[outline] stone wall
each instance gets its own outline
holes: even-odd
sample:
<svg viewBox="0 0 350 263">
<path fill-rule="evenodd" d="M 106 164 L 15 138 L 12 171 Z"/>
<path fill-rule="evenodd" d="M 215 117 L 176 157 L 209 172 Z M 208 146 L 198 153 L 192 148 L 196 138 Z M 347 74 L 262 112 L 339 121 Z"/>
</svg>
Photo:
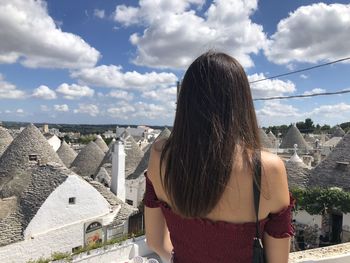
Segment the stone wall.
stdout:
<svg viewBox="0 0 350 263">
<path fill-rule="evenodd" d="M 36 259 L 42 257 L 46 258 L 51 256 L 52 252 L 71 252 L 74 247 L 82 246 L 84 238 L 83 233 L 83 223 L 78 223 L 53 231 L 22 241 L 11 244 L 6 246 L 0 247 L 0 262 L 3 263 L 25 263 L 31 259 Z"/>
<path fill-rule="evenodd" d="M 148 257 L 150 254 L 152 258 L 156 258 L 160 263 L 162 263 L 157 255 L 151 255 L 154 253 L 147 247 L 145 236 L 142 236 L 137 238 L 128 240 L 119 245 L 111 245 L 107 247 L 93 250 L 94 251 L 85 252 L 78 255 L 73 258 L 72 263 L 94 263 L 99 262 L 104 263 L 102 262 L 115 263 L 122 263 L 129 262 L 133 258 L 137 256 Z M 63 261 L 55 261 L 55 263 L 66 263 Z"/>
<path fill-rule="evenodd" d="M 346 263 L 350 262 L 350 243 L 346 243 L 333 246 L 319 248 L 307 250 L 291 253 L 289 257 L 289 263 L 342 263 Z"/>
</svg>

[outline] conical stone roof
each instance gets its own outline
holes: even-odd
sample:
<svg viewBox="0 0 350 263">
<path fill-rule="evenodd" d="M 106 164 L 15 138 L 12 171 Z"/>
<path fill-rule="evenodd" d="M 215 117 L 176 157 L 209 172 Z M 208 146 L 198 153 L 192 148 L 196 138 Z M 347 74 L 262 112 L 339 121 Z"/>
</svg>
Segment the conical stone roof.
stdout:
<svg viewBox="0 0 350 263">
<path fill-rule="evenodd" d="M 137 144 L 132 136 L 126 131 L 125 130 L 121 136 L 121 137 L 124 142 L 124 147 L 126 156 L 125 159 L 125 175 L 126 177 L 133 173 L 144 155 L 143 151 L 140 148 Z"/>
<path fill-rule="evenodd" d="M 342 139 L 342 137 L 333 137 L 327 141 L 322 145 L 325 147 L 333 147 L 337 145 Z"/>
<path fill-rule="evenodd" d="M 307 143 L 300 132 L 298 128 L 293 124 L 288 130 L 287 134 L 282 138 L 282 141 L 280 145 L 280 148 L 288 149 L 289 148 L 294 148 L 294 145 L 297 144 L 298 149 L 305 151 L 306 150 L 310 150 L 311 148 Z"/>
<path fill-rule="evenodd" d="M 0 157 L 6 149 L 11 143 L 13 140 L 13 139 L 9 132 L 4 127 L 0 126 Z"/>
<path fill-rule="evenodd" d="M 156 139 L 158 140 L 161 139 L 165 138 L 165 139 L 169 137 L 171 133 L 171 131 L 167 128 L 165 127 L 162 131 L 157 137 Z"/>
<path fill-rule="evenodd" d="M 65 165 L 69 168 L 70 167 L 72 162 L 73 162 L 77 155 L 77 153 L 63 140 L 60 147 L 56 152 Z"/>
<path fill-rule="evenodd" d="M 133 173 L 129 175 L 127 179 L 135 179 L 137 178 L 144 173 L 145 170 L 147 169 L 151 151 L 152 146 L 154 142 L 151 144 L 150 144 L 145 152 L 143 157 Z M 169 129 L 165 128 L 160 134 L 157 138 L 156 141 L 157 141 L 160 139 L 165 139 L 169 138 L 170 134 L 171 133 Z"/>
<path fill-rule="evenodd" d="M 99 182 L 107 187 L 110 187 L 111 180 L 111 176 L 110 175 L 104 167 L 101 167 L 98 172 L 96 176 L 95 180 Z"/>
<path fill-rule="evenodd" d="M 344 130 L 338 125 L 334 128 L 332 135 L 332 137 L 343 137 L 345 134 Z"/>
<path fill-rule="evenodd" d="M 54 162 L 63 165 L 63 163 L 41 132 L 32 124 L 30 124 L 14 139 L 0 158 L 0 197 L 19 196 L 22 192 L 24 188 L 28 183 L 29 177 L 27 170 L 32 161 L 29 160 L 29 154 L 34 162 L 36 162 L 35 159 L 40 160 L 40 163 Z M 36 155 L 34 159 L 32 157 Z"/>
<path fill-rule="evenodd" d="M 112 175 L 112 161 L 113 147 L 116 141 L 117 140 L 113 139 L 108 146 L 109 149 L 108 150 L 103 159 L 96 172 L 96 175 L 97 177 L 97 173 L 100 171 L 101 167 L 104 167 L 108 174 Z"/>
<path fill-rule="evenodd" d="M 103 139 L 100 135 L 97 135 L 97 136 L 94 142 L 99 146 L 104 153 L 106 153 L 108 150 L 109 149 L 107 145 Z"/>
<path fill-rule="evenodd" d="M 342 139 L 329 154 L 326 158 L 319 163 L 312 171 L 310 181 L 310 186 L 314 187 L 316 186 L 328 188 L 331 187 L 339 187 L 345 190 L 350 191 L 350 133 L 347 133 Z"/>
<path fill-rule="evenodd" d="M 272 132 L 271 130 L 267 135 L 272 142 L 274 142 L 277 138 L 276 137 Z"/>
<path fill-rule="evenodd" d="M 262 128 L 259 128 L 259 137 L 261 145 L 264 148 L 274 148 L 272 141 L 270 139 Z"/>
<path fill-rule="evenodd" d="M 288 184 L 290 189 L 297 188 L 306 188 L 308 185 L 310 177 L 310 170 L 307 166 L 302 163 L 296 163 L 292 161 L 287 161 L 286 163 L 285 161 L 286 172 L 287 170 Z"/>
<path fill-rule="evenodd" d="M 79 153 L 72 163 L 71 166 L 72 170 L 78 174 L 82 176 L 88 176 L 95 175 L 96 171 L 104 157 L 104 153 L 96 143 L 92 142 L 91 142 L 83 148 Z"/>
</svg>

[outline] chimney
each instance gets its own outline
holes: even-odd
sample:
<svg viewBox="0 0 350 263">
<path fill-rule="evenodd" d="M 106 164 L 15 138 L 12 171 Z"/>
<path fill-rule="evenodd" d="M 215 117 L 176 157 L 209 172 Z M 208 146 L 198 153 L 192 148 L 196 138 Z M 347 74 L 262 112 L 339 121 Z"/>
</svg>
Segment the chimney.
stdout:
<svg viewBox="0 0 350 263">
<path fill-rule="evenodd" d="M 44 124 L 43 127 L 43 132 L 44 134 L 49 132 L 49 129 L 48 124 Z"/>
<path fill-rule="evenodd" d="M 313 157 L 309 155 L 304 155 L 306 156 L 302 156 L 302 159 L 305 165 L 309 166 L 307 167 L 312 167 L 312 163 L 314 159 Z"/>
<path fill-rule="evenodd" d="M 112 176 L 110 188 L 113 193 L 120 199 L 124 202 L 125 202 L 125 155 L 123 142 L 119 140 L 118 139 L 114 145 L 113 144 L 112 159 Z"/>
</svg>

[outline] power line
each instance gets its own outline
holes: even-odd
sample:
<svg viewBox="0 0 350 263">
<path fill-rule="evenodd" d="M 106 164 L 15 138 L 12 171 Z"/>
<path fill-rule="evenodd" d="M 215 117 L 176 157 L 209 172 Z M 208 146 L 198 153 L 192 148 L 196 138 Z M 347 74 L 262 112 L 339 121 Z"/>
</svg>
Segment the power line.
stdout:
<svg viewBox="0 0 350 263">
<path fill-rule="evenodd" d="M 311 70 L 313 69 L 322 67 L 337 63 L 348 60 L 350 60 L 350 57 L 346 57 L 341 59 L 340 59 L 326 63 L 306 68 L 285 73 L 273 76 L 249 82 L 251 84 L 267 80 L 276 78 L 281 77 L 298 73 Z"/>
<path fill-rule="evenodd" d="M 306 94 L 300 95 L 282 96 L 272 97 L 260 98 L 252 99 L 255 101 L 263 101 L 270 100 L 283 99 L 300 98 L 309 97 L 322 96 L 335 95 L 339 94 L 350 93 L 350 90 L 341 90 L 343 91 L 330 92 L 318 93 Z"/>
</svg>

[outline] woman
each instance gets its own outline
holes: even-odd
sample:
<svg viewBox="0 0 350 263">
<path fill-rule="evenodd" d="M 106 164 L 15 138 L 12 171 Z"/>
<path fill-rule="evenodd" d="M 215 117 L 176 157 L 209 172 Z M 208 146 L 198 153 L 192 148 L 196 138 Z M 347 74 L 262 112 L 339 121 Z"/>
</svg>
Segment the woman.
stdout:
<svg viewBox="0 0 350 263">
<path fill-rule="evenodd" d="M 196 59 L 189 67 L 182 82 L 178 100 L 175 120 L 171 136 L 166 140 L 160 140 L 153 144 L 146 178 L 145 213 L 146 238 L 149 247 L 167 261 L 184 263 L 251 262 L 256 218 L 253 197 L 253 183 L 257 183 L 255 176 L 256 164 L 261 159 L 261 167 L 260 206 L 258 216 L 260 231 L 263 236 L 264 251 L 268 263 L 287 263 L 290 243 L 290 237 L 294 234 L 291 224 L 291 209 L 293 201 L 289 194 L 286 172 L 283 162 L 275 155 L 260 150 L 257 122 L 248 80 L 242 67 L 235 59 L 223 53 L 207 52 Z"/>
</svg>

